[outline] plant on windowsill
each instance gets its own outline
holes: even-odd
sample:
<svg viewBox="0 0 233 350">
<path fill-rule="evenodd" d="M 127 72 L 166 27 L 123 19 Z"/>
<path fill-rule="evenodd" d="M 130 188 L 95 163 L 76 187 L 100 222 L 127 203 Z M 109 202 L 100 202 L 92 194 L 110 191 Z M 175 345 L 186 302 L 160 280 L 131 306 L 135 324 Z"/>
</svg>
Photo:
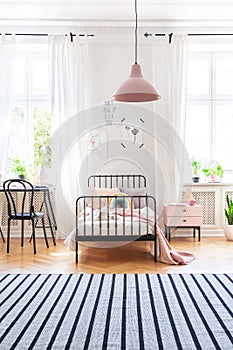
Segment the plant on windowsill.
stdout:
<svg viewBox="0 0 233 350">
<path fill-rule="evenodd" d="M 223 229 L 224 227 L 224 232 L 226 239 L 232 241 L 233 239 L 233 202 L 231 198 L 230 199 L 229 194 L 226 194 L 226 205 L 228 205 L 224 209 L 225 216 L 227 220 L 227 224 L 224 224 Z"/>
<path fill-rule="evenodd" d="M 27 178 L 27 174 L 25 162 L 21 161 L 18 157 L 14 157 L 11 162 L 9 167 L 10 171 L 16 175 L 19 179 L 23 179 Z"/>
<path fill-rule="evenodd" d="M 222 169 L 221 165 L 219 165 L 216 161 L 212 161 L 206 168 L 202 169 L 202 171 L 206 177 L 207 179 L 208 177 L 208 182 L 213 183 L 220 183 L 222 178 L 224 174 L 224 170 Z"/>
<path fill-rule="evenodd" d="M 192 179 L 193 183 L 199 183 L 200 178 L 199 173 L 200 168 L 201 170 L 201 162 L 196 160 L 193 157 L 191 161 L 192 171 L 193 169 L 193 174 Z"/>
</svg>

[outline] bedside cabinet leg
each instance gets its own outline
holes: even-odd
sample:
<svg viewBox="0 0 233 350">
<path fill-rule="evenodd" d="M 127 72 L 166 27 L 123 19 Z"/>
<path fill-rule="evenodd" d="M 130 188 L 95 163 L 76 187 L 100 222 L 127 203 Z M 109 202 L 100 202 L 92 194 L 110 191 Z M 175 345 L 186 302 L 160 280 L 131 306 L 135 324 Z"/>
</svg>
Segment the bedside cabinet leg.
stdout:
<svg viewBox="0 0 233 350">
<path fill-rule="evenodd" d="M 200 241 L 201 232 L 201 228 L 199 226 L 198 228 L 198 241 Z"/>
<path fill-rule="evenodd" d="M 164 234 L 165 232 L 165 236 L 169 242 L 170 240 L 170 227 L 167 227 L 165 224 L 165 230 Z"/>
<path fill-rule="evenodd" d="M 196 228 L 193 228 L 193 238 L 195 238 L 195 234 Z"/>
<path fill-rule="evenodd" d="M 170 226 L 168 229 L 168 241 L 170 241 Z"/>
</svg>

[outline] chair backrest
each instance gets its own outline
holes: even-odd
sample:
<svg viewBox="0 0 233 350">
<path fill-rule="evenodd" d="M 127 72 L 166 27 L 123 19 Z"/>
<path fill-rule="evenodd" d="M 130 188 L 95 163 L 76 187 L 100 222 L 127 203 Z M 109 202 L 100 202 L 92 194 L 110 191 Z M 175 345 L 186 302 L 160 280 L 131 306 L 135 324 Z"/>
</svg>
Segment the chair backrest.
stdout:
<svg viewBox="0 0 233 350">
<path fill-rule="evenodd" d="M 4 192 L 7 200 L 8 212 L 8 217 L 18 216 L 22 216 L 26 213 L 30 213 L 30 217 L 34 211 L 33 203 L 34 197 L 34 190 L 33 185 L 29 182 L 25 180 L 17 179 L 9 179 L 4 182 L 3 185 Z"/>
</svg>

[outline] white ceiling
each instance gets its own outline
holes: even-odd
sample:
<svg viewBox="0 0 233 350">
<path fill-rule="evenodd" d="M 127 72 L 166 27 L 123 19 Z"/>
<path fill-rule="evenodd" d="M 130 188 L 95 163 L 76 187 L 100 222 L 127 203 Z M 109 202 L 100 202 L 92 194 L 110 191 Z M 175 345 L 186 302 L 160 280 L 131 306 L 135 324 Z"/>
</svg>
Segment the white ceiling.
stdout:
<svg viewBox="0 0 233 350">
<path fill-rule="evenodd" d="M 60 23 L 74 25 L 81 23 L 85 23 L 101 25 L 108 23 L 115 25 L 119 23 L 132 23 L 134 20 L 134 0 L 38 0 L 0 0 L 0 24 L 13 23 L 17 24 L 50 23 Z M 202 24 L 206 25 L 233 26 L 233 0 L 138 0 L 138 20 L 141 22 L 150 23 L 153 25 L 186 24 L 197 25 Z"/>
<path fill-rule="evenodd" d="M 23 0 L 0 0 L 0 30 L 6 32 L 15 28 L 28 28 L 39 25 L 40 29 L 44 26 L 56 26 L 60 31 L 61 26 L 64 28 L 75 26 L 100 26 L 109 25 L 113 26 L 126 25 L 133 26 L 135 21 L 134 4 L 134 0 Z M 148 29 L 148 26 L 162 28 L 194 28 L 194 33 L 197 27 L 200 31 L 204 29 L 209 32 L 233 32 L 233 0 L 137 0 L 138 4 L 138 20 L 139 26 L 143 27 L 143 23 Z"/>
</svg>

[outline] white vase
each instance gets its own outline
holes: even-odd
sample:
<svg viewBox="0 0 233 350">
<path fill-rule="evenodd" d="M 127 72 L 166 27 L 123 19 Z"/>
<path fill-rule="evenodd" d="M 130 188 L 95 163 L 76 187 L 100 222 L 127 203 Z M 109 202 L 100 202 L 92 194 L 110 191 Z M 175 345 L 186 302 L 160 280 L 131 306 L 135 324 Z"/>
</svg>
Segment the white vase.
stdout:
<svg viewBox="0 0 233 350">
<path fill-rule="evenodd" d="M 224 224 L 223 226 L 224 230 L 224 233 L 227 240 L 232 241 L 233 239 L 233 225 Z"/>
</svg>

